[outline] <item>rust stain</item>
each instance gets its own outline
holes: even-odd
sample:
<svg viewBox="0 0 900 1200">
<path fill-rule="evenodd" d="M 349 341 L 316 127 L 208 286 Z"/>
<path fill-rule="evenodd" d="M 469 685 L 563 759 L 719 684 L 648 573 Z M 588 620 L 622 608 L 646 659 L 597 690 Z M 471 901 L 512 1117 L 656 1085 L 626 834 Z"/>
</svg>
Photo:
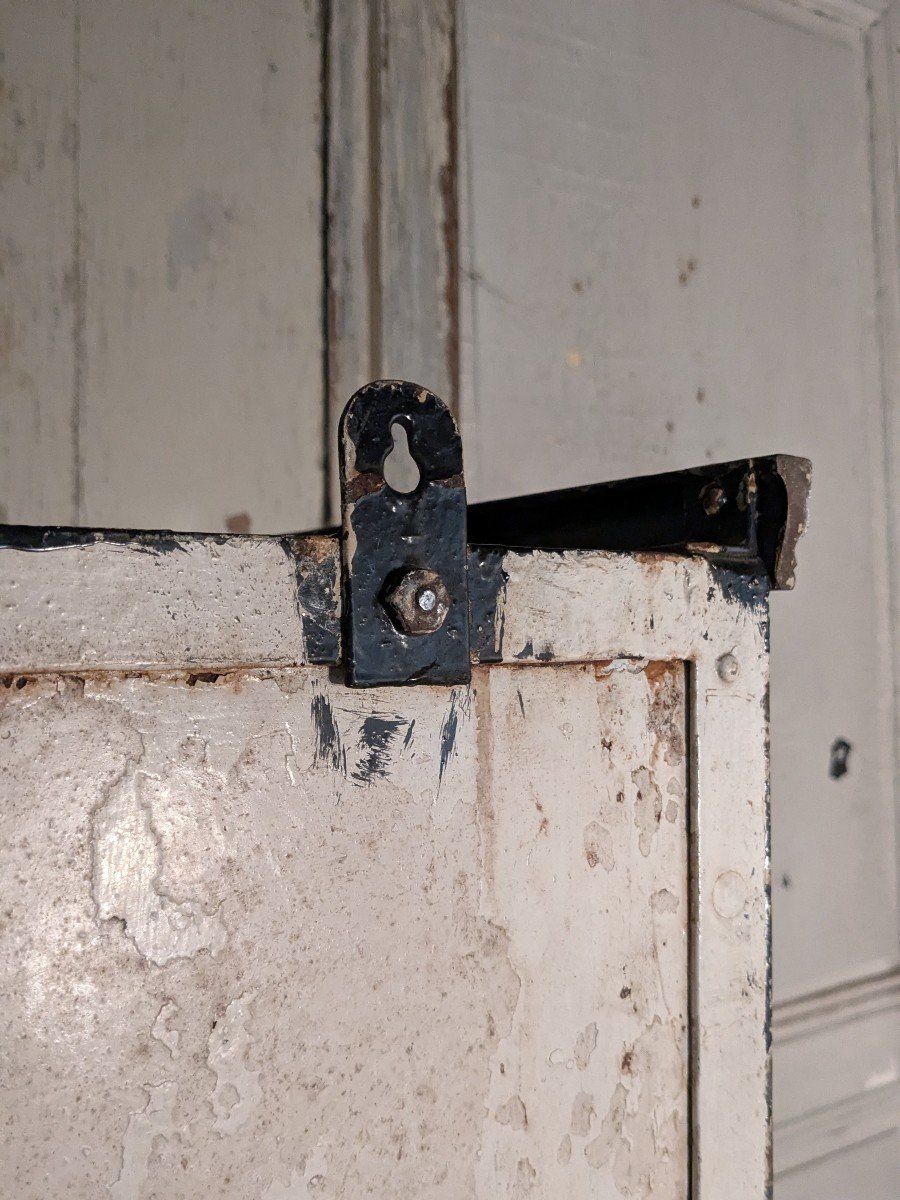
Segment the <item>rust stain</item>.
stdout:
<svg viewBox="0 0 900 1200">
<path fill-rule="evenodd" d="M 246 512 L 241 512 L 227 516 L 225 520 L 226 530 L 230 533 L 245 535 L 251 533 L 252 522 L 250 514 Z"/>
</svg>

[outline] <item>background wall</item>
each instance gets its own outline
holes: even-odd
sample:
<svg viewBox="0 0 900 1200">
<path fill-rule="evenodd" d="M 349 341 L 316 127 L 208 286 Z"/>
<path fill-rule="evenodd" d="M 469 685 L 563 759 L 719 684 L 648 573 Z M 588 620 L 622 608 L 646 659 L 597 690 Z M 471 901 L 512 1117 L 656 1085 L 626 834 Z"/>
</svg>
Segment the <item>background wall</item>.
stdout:
<svg viewBox="0 0 900 1200">
<path fill-rule="evenodd" d="M 773 597 L 773 898 L 775 917 L 775 1101 L 777 1198 L 893 1198 L 900 1175 L 900 958 L 897 939 L 896 704 L 900 571 L 897 419 L 900 343 L 897 237 L 900 5 L 876 0 L 438 0 L 252 0 L 141 0 L 0 0 L 0 196 L 0 504 L 9 522 L 279 531 L 327 523 L 336 511 L 332 454 L 337 411 L 358 384 L 381 375 L 403 375 L 430 385 L 456 405 L 463 427 L 470 495 L 477 499 L 775 451 L 805 454 L 814 460 L 813 506 L 794 595 Z M 851 743 L 848 773 L 830 775 L 835 740 Z"/>
</svg>

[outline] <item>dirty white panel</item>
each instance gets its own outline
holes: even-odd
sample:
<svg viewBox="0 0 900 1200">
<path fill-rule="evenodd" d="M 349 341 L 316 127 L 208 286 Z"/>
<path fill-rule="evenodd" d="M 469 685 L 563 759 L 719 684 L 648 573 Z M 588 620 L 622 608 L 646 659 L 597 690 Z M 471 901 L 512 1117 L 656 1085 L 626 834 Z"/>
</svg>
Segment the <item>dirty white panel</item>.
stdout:
<svg viewBox="0 0 900 1200">
<path fill-rule="evenodd" d="M 0 11 L 0 369 L 0 522 L 68 522 L 76 519 L 75 463 L 77 439 L 73 408 L 76 354 L 75 303 L 77 280 L 74 236 L 76 192 L 76 80 L 74 4 L 71 0 L 5 0 Z"/>
<path fill-rule="evenodd" d="M 111 864 L 91 876 L 93 905 L 139 934 L 141 952 L 162 968 L 186 951 L 221 955 L 226 900 L 166 883 L 157 906 L 153 842 L 164 821 L 147 789 L 177 790 L 181 740 L 194 738 L 211 712 L 219 712 L 221 740 L 263 751 L 253 706 L 273 697 L 280 740 L 259 763 L 267 779 L 311 787 L 305 768 L 330 763 L 335 810 L 349 808 L 343 790 L 373 783 L 389 747 L 398 787 L 419 731 L 439 720 L 439 749 L 415 751 L 409 786 L 425 803 L 429 774 L 448 780 L 474 755 L 477 765 L 459 779 L 464 802 L 477 795 L 482 843 L 479 913 L 506 930 L 527 1008 L 509 1026 L 502 1059 L 490 1056 L 492 1090 L 516 1067 L 516 1092 L 477 1100 L 479 1113 L 496 1099 L 500 1130 L 485 1128 L 501 1186 L 514 1189 L 547 1172 L 556 1189 L 562 1166 L 586 1174 L 597 1194 L 653 1177 L 664 1195 L 677 1187 L 684 1170 L 682 1081 L 675 1063 L 688 962 L 673 956 L 673 928 L 684 943 L 682 888 L 690 888 L 691 1178 L 697 1196 L 756 1200 L 767 1177 L 767 1103 L 766 604 L 750 587 L 699 559 L 583 553 L 505 555 L 492 641 L 504 664 L 476 670 L 472 692 L 410 688 L 347 693 L 320 668 L 260 675 L 226 668 L 229 649 L 250 661 L 289 665 L 309 634 L 336 661 L 330 537 L 296 543 L 295 576 L 284 543 L 248 538 L 178 542 L 162 555 L 140 541 L 2 552 L 14 599 L 5 612 L 4 662 L 44 676 L 6 675 L 0 694 L 29 739 L 20 770 L 25 808 L 12 814 L 14 830 L 40 812 L 49 778 L 56 803 L 74 787 L 76 807 L 97 790 L 91 770 L 111 783 L 102 808 L 90 801 Z M 164 751 L 106 770 L 107 754 L 117 737 L 104 706 L 96 757 L 87 732 L 66 742 L 39 704 L 77 710 L 96 695 L 115 699 L 143 729 L 140 749 L 165 732 Z M 556 1064 L 558 1007 L 577 1015 L 571 1058 L 575 1071 L 597 1010 L 598 1046 L 622 1041 L 611 1057 L 602 1052 L 571 1097 L 560 1073 L 546 1074 L 537 1030 Z M 622 1124 L 635 1134 L 646 1116 L 667 1150 L 650 1161 L 644 1143 L 636 1154 L 612 1133 Z M 275 884 L 258 865 L 256 844 L 235 850 L 249 877 L 260 871 L 259 904 Z M 171 1098 L 169 1090 L 140 1098 L 154 1130 Z M 28 593 L 37 624 L 25 642 L 15 605 Z M 152 1018 L 165 1046 L 172 1038 L 168 995 Z M 657 1089 L 627 1075 L 634 1062 L 661 1068 Z M 608 980 L 630 953 L 636 983 L 622 981 L 610 999 Z M 576 1108 L 584 1162 L 562 1143 Z M 192 784 L 179 852 L 191 849 L 189 826 L 198 803 Z M 122 607 L 120 620 L 88 621 L 88 609 L 114 610 L 111 593 Z M 135 629 L 146 629 L 156 679 L 140 674 L 146 652 Z M 519 1103 L 542 1117 L 522 1141 Z M 417 854 L 392 845 L 385 863 L 415 863 Z M 219 669 L 178 671 L 187 649 L 194 665 L 211 658 Z M 214 873 L 213 843 L 203 834 L 203 860 Z M 131 836 L 152 853 L 150 867 L 129 845 Z M 374 813 L 393 803 L 389 791 L 372 797 Z M 275 926 L 285 930 L 298 916 L 279 909 Z M 72 662 L 77 672 L 58 684 L 53 671 Z M 688 869 L 681 821 L 693 831 Z M 222 800 L 217 776 L 203 803 Z M 137 881 L 123 890 L 115 882 L 122 870 Z M 538 1139 L 551 1128 L 556 1157 Z M 259 797 L 255 782 L 247 820 L 253 821 Z M 133 765 L 142 778 L 132 789 L 125 777 Z M 658 992 L 647 961 L 660 963 Z M 138 709 L 162 696 L 145 721 Z M 263 938 L 253 937 L 254 953 L 267 953 Z M 366 889 L 360 872 L 346 886 Z M 212 1108 L 232 1094 L 224 1085 Z M 318 979 L 328 969 L 306 962 Z"/>
<path fill-rule="evenodd" d="M 226 669 L 241 665 L 284 665 L 306 661 L 303 624 L 298 608 L 296 565 L 283 539 L 250 537 L 160 538 L 123 543 L 96 541 L 39 551 L 0 550 L 0 570 L 5 596 L 5 620 L 0 626 L 0 670 L 23 672 L 148 667 L 168 669 L 196 666 Z M 301 570 L 315 567 L 307 560 Z"/>
<path fill-rule="evenodd" d="M 872 316 L 875 292 L 864 58 L 859 34 L 830 19 L 792 23 L 798 9 L 770 3 L 767 16 L 721 0 L 557 4 L 463 3 L 467 268 L 463 418 L 470 494 L 478 499 L 774 451 L 808 454 L 815 466 L 810 518 L 794 596 L 774 599 L 772 720 L 776 994 L 786 997 L 888 966 L 896 960 L 896 884 L 880 402 Z M 853 745 L 846 776 L 829 778 L 830 747 L 840 738 Z"/>
<path fill-rule="evenodd" d="M 82 524 L 223 530 L 231 516 L 238 531 L 266 532 L 317 525 L 322 512 L 322 342 L 320 38 L 316 4 L 272 0 L 264 5 L 206 1 L 187 6 L 174 0 L 128 7 L 108 0 L 85 0 L 80 7 L 79 185 L 84 286 L 84 358 L 80 397 Z"/>
<path fill-rule="evenodd" d="M 479 815 L 482 833 L 485 910 L 510 935 L 509 956 L 522 988 L 513 1019 L 493 1054 L 487 1102 L 495 1120 L 486 1122 L 477 1174 L 483 1196 L 597 1196 L 644 1195 L 682 1200 L 687 1191 L 688 945 L 684 666 L 658 663 L 632 672 L 595 665 L 482 671 L 474 692 L 483 754 L 487 729 L 493 730 L 488 760 L 479 759 Z"/>
<path fill-rule="evenodd" d="M 778 1200 L 808 1200 L 812 1197 L 830 1200 L 895 1200 L 897 1193 L 897 1182 L 900 1177 L 900 1133 L 892 1131 L 837 1155 L 825 1157 L 803 1171 L 790 1174 L 779 1180 L 777 1187 Z"/>
<path fill-rule="evenodd" d="M 408 688 L 354 693 L 333 685 L 322 668 L 193 684 L 149 679 L 37 680 L 3 694 L 5 925 L 1 942 L 6 1040 L 2 1097 L 6 1178 L 18 1197 L 47 1195 L 47 1185 L 74 1197 L 330 1197 L 588 1195 L 614 1200 L 625 1185 L 636 1195 L 683 1197 L 687 1146 L 687 899 L 683 668 L 658 664 L 621 673 L 584 666 L 480 669 L 471 689 Z"/>
</svg>

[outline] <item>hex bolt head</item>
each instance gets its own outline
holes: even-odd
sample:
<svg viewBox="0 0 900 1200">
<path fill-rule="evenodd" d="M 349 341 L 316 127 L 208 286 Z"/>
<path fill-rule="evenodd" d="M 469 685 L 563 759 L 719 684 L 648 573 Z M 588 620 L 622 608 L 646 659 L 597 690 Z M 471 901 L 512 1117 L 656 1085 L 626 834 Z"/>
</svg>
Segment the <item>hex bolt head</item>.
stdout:
<svg viewBox="0 0 900 1200">
<path fill-rule="evenodd" d="M 740 665 L 736 657 L 733 654 L 727 653 L 718 658 L 716 666 L 718 675 L 723 682 L 730 683 L 735 681 L 738 677 L 740 673 Z"/>
<path fill-rule="evenodd" d="M 412 569 L 407 571 L 397 580 L 389 584 L 383 596 L 383 602 L 394 625 L 403 633 L 417 635 L 435 632 L 441 627 L 449 610 L 450 598 L 446 588 L 437 572 L 425 569 Z"/>
</svg>

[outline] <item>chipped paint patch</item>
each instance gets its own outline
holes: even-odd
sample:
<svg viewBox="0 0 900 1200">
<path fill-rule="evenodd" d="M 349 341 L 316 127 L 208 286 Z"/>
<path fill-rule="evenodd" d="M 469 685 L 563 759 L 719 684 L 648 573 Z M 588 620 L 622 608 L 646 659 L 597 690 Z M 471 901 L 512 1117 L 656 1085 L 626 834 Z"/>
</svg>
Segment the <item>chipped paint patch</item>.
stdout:
<svg viewBox="0 0 900 1200">
<path fill-rule="evenodd" d="M 662 794 L 649 769 L 643 766 L 632 772 L 632 779 L 637 789 L 634 807 L 634 823 L 639 832 L 638 843 L 641 854 L 648 858 L 662 817 Z"/>
<path fill-rule="evenodd" d="M 579 1070 L 583 1071 L 587 1069 L 597 1044 L 598 1036 L 598 1027 L 596 1022 L 590 1022 L 578 1036 L 574 1049 L 574 1058 L 575 1064 Z"/>
<path fill-rule="evenodd" d="M 150 802 L 142 797 L 143 784 L 152 777 L 129 764 L 120 779 L 109 788 L 106 801 L 94 818 L 93 896 L 99 920 L 122 920 L 126 935 L 145 958 L 159 966 L 178 958 L 189 958 L 204 950 L 216 955 L 226 944 L 226 929 L 217 916 L 207 914 L 197 901 L 178 901 L 161 891 L 159 881 L 164 865 L 160 838 L 153 824 Z"/>
<path fill-rule="evenodd" d="M 244 994 L 229 1003 L 222 1018 L 216 1022 L 209 1036 L 207 1063 L 216 1076 L 216 1084 L 211 1100 L 215 1118 L 213 1128 L 222 1136 L 232 1134 L 247 1123 L 262 1098 L 258 1071 L 250 1069 L 247 1064 L 251 1041 L 247 1026 L 252 994 Z"/>
<path fill-rule="evenodd" d="M 599 864 L 608 872 L 612 872 L 615 866 L 615 861 L 612 838 L 610 831 L 595 821 L 591 821 L 584 829 L 584 855 L 589 867 L 593 869 Z"/>
<path fill-rule="evenodd" d="M 496 1111 L 496 1121 L 502 1125 L 506 1125 L 513 1129 L 525 1129 L 527 1125 L 527 1112 L 523 1102 L 519 1096 L 513 1096 Z"/>
<path fill-rule="evenodd" d="M 595 1114 L 593 1095 L 589 1093 L 579 1091 L 574 1098 L 571 1116 L 571 1135 L 579 1137 L 588 1137 Z"/>
<path fill-rule="evenodd" d="M 713 887 L 712 898 L 713 906 L 717 914 L 724 919 L 732 920 L 740 915 L 744 910 L 748 897 L 748 889 L 746 881 L 738 871 L 729 870 L 724 872 L 717 878 Z"/>
<path fill-rule="evenodd" d="M 169 1023 L 180 1011 L 177 1004 L 171 1000 L 166 1000 L 160 1008 L 150 1034 L 165 1046 L 173 1059 L 178 1057 L 179 1052 L 180 1034 L 179 1030 L 170 1027 Z"/>
<path fill-rule="evenodd" d="M 669 1167 L 660 1154 L 660 1147 L 674 1145 L 682 1134 L 679 1108 L 675 1100 L 685 1083 L 685 1066 L 680 1049 L 677 1022 L 663 1022 L 657 1015 L 623 1058 L 622 1071 L 626 1078 L 616 1083 L 597 1137 L 585 1145 L 585 1156 L 591 1169 L 608 1171 L 618 1192 L 631 1200 L 645 1200 L 662 1194 L 669 1176 Z"/>
<path fill-rule="evenodd" d="M 156 1138 L 169 1138 L 174 1132 L 172 1112 L 176 1096 L 176 1083 L 167 1081 L 158 1085 L 146 1087 L 147 1101 L 143 1109 L 130 1114 L 123 1145 L 121 1166 L 116 1181 L 109 1186 L 109 1193 L 116 1200 L 140 1200 L 144 1183 L 148 1177 L 150 1160 Z"/>
<path fill-rule="evenodd" d="M 653 893 L 651 900 L 651 906 L 654 912 L 677 912 L 679 905 L 678 899 L 672 892 L 664 888 Z"/>
</svg>

